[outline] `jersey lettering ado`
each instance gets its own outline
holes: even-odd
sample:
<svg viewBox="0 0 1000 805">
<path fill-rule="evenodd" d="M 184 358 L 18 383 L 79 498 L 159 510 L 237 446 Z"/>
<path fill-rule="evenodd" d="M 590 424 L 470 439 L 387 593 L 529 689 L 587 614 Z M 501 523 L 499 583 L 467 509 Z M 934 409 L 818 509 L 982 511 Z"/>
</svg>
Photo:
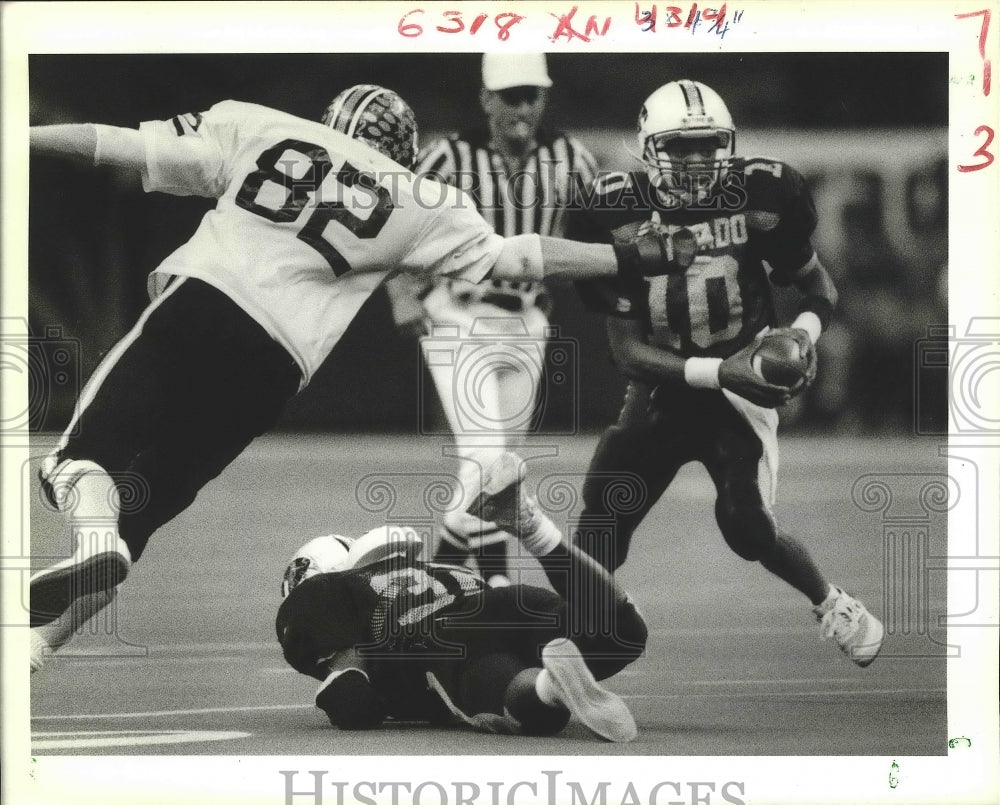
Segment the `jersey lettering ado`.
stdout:
<svg viewBox="0 0 1000 805">
<path fill-rule="evenodd" d="M 612 243 L 633 241 L 651 230 L 673 233 L 685 227 L 694 234 L 698 248 L 694 262 L 685 272 L 640 280 L 627 287 L 615 282 L 578 283 L 586 307 L 594 311 L 644 321 L 651 344 L 684 357 L 728 357 L 752 341 L 761 330 L 774 324 L 774 307 L 770 284 L 787 285 L 816 256 L 810 239 L 817 222 L 814 203 L 803 176 L 785 163 L 757 158 L 735 158 L 721 188 L 696 207 L 672 208 L 661 202 L 646 173 L 612 173 L 600 178 L 572 215 L 568 236 L 577 240 Z"/>
<path fill-rule="evenodd" d="M 504 243 L 485 220 L 450 187 L 419 178 L 364 144 L 318 123 L 261 106 L 225 100 L 204 112 L 140 124 L 146 150 L 145 190 L 218 199 L 189 241 L 172 253 L 150 276 L 150 296 L 159 295 L 172 275 L 196 277 L 220 289 L 265 328 L 297 360 L 305 386 L 370 295 L 390 273 L 399 270 L 421 274 L 450 276 L 476 282 L 489 273 Z"/>
</svg>

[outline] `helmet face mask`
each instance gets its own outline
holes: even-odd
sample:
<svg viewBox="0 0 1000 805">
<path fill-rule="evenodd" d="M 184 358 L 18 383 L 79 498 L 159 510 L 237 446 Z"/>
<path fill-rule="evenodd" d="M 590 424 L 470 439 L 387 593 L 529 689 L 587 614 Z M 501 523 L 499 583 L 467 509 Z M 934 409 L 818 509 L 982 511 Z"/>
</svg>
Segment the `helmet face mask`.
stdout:
<svg viewBox="0 0 1000 805">
<path fill-rule="evenodd" d="M 713 90 L 697 82 L 683 80 L 663 85 L 644 102 L 639 119 L 638 139 L 643 162 L 652 183 L 663 199 L 679 206 L 693 205 L 707 198 L 725 177 L 735 150 L 735 128 L 724 102 Z"/>
<path fill-rule="evenodd" d="M 395 92 L 376 85 L 355 85 L 338 94 L 329 104 L 320 120 L 323 124 L 365 143 L 387 157 L 409 169 L 415 165 L 418 147 L 418 130 L 415 116 L 409 105 Z"/>
</svg>

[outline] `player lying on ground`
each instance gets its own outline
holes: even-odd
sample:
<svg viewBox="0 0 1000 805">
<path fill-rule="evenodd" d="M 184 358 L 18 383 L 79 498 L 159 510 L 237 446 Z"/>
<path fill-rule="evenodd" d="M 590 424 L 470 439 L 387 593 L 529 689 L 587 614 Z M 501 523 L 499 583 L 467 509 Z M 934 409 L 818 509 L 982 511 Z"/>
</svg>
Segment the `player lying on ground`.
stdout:
<svg viewBox="0 0 1000 805">
<path fill-rule="evenodd" d="M 656 234 L 638 245 L 596 246 L 525 235 L 505 240 L 452 188 L 410 174 L 417 147 L 417 125 L 411 108 L 396 94 L 379 86 L 358 85 L 337 95 L 318 122 L 252 104 L 225 100 L 204 112 L 144 123 L 137 129 L 83 123 L 30 128 L 31 155 L 71 157 L 96 166 L 116 166 L 140 171 L 145 190 L 218 199 L 190 239 L 161 263 L 149 278 L 152 301 L 133 328 L 107 355 L 82 390 L 74 416 L 56 450 L 42 463 L 41 480 L 46 494 L 68 519 L 75 545 L 73 555 L 37 573 L 30 581 L 32 671 L 110 601 L 154 532 L 189 506 L 203 486 L 219 474 L 258 436 L 274 427 L 286 403 L 307 384 L 373 291 L 396 270 L 472 281 L 651 273 L 669 270 L 670 239 Z"/>
<path fill-rule="evenodd" d="M 861 667 L 875 659 L 883 640 L 883 626 L 859 601 L 827 582 L 802 543 L 778 528 L 773 511 L 778 457 L 776 407 L 807 388 L 817 372 L 814 344 L 832 316 L 838 293 L 809 240 L 818 219 L 805 179 L 789 165 L 775 160 L 736 157 L 734 123 L 721 97 L 706 85 L 684 79 L 663 85 L 646 100 L 639 116 L 639 144 L 646 171 L 611 174 L 598 180 L 590 205 L 573 218 L 568 236 L 610 243 L 630 242 L 652 231 L 694 233 L 697 249 L 688 267 L 665 276 L 584 286 L 592 305 L 608 314 L 607 327 L 613 357 L 630 382 L 619 420 L 602 435 L 584 485 L 584 508 L 573 540 L 609 569 L 623 565 L 634 532 L 686 462 L 699 461 L 706 467 L 717 491 L 715 515 L 725 541 L 738 556 L 759 564 L 809 597 L 823 630 Z M 794 286 L 801 294 L 800 313 L 791 326 L 760 337 L 776 324 L 770 283 Z M 775 366 L 792 377 L 758 377 L 750 364 L 759 349 L 771 350 L 778 338 L 789 341 L 791 356 Z M 617 512 L 610 489 L 623 478 L 636 478 L 641 500 Z"/>
<path fill-rule="evenodd" d="M 299 672 L 322 680 L 315 702 L 335 726 L 345 729 L 377 728 L 387 716 L 442 724 L 463 723 L 488 732 L 551 735 L 561 730 L 573 715 L 597 735 L 609 741 L 630 741 L 638 730 L 623 700 L 597 683 L 632 663 L 644 650 L 647 631 L 641 616 L 605 570 L 581 551 L 565 542 L 547 515 L 521 505 L 517 521 L 506 520 L 530 550 L 546 550 L 553 558 L 545 572 L 560 594 L 524 583 L 494 589 L 467 568 L 419 561 L 420 538 L 408 527 L 380 527 L 354 541 L 335 535 L 313 539 L 299 551 L 286 571 L 275 629 L 287 661 Z M 513 504 L 513 485 L 520 485 L 519 462 L 505 455 L 485 483 Z"/>
</svg>

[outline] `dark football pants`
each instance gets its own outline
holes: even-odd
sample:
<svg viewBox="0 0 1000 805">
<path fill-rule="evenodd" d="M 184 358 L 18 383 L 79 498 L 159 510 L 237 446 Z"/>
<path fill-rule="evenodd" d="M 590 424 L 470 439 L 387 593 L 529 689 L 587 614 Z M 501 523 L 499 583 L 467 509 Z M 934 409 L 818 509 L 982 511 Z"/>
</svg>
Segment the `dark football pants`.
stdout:
<svg viewBox="0 0 1000 805">
<path fill-rule="evenodd" d="M 693 460 L 705 465 L 717 489 L 716 520 L 728 545 L 745 560 L 756 560 L 772 552 L 776 536 L 775 522 L 761 495 L 757 471 L 763 448 L 758 436 L 720 391 L 682 388 L 663 389 L 653 395 L 644 384 L 630 383 L 618 421 L 604 432 L 592 458 L 584 484 L 584 508 L 573 536 L 575 543 L 611 571 L 625 563 L 633 533 L 676 476 L 680 467 Z M 666 539 L 674 538 L 667 527 Z"/>
<path fill-rule="evenodd" d="M 274 427 L 287 401 L 297 392 L 302 374 L 290 354 L 233 301 L 212 286 L 193 278 L 176 279 L 128 336 L 108 354 L 81 394 L 82 412 L 57 460 L 84 459 L 98 463 L 115 481 L 122 497 L 119 531 L 135 561 L 141 555 L 151 534 L 189 506 L 203 487 L 244 451 L 252 439 Z"/>
<path fill-rule="evenodd" d="M 433 663 L 429 667 L 457 706 L 469 716 L 481 713 L 503 714 L 506 689 L 513 678 L 525 668 L 542 667 L 541 650 L 549 641 L 569 635 L 578 646 L 595 678 L 603 680 L 617 673 L 640 656 L 645 646 L 647 630 L 644 621 L 631 603 L 623 604 L 617 611 L 613 633 L 590 635 L 569 634 L 566 602 L 551 590 L 519 584 L 501 588 L 485 588 L 483 607 L 470 618 L 448 618 L 445 625 L 434 631 L 440 640 L 465 647 L 465 657 L 459 660 L 442 659 Z"/>
<path fill-rule="evenodd" d="M 439 721 L 441 700 L 427 692 L 426 672 L 433 673 L 454 704 L 469 716 L 487 712 L 502 715 L 507 686 L 522 669 L 542 666 L 541 649 L 550 641 L 568 635 L 566 602 L 552 590 L 526 585 L 514 585 L 503 588 L 485 588 L 482 595 L 469 600 L 464 611 L 453 611 L 428 621 L 428 629 L 417 629 L 414 639 L 392 640 L 390 651 L 359 651 L 367 657 L 371 681 L 389 703 L 389 712 L 396 717 Z M 373 595 L 368 587 L 326 584 L 323 576 L 317 576 L 298 586 L 280 607 L 275 627 L 287 661 L 298 671 L 321 680 L 327 675 L 326 659 L 339 650 L 360 642 L 369 628 Z M 616 673 L 640 656 L 646 641 L 646 625 L 634 606 L 628 602 L 617 609 L 614 634 L 573 635 L 595 677 L 602 680 Z"/>
</svg>

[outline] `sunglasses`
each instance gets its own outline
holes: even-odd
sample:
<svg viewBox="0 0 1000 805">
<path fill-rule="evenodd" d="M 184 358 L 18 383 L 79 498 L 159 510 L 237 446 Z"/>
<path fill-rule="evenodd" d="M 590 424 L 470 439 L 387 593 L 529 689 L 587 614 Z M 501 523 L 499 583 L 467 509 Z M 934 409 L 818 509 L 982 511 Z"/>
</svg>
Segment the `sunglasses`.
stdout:
<svg viewBox="0 0 1000 805">
<path fill-rule="evenodd" d="M 540 96 L 540 88 L 535 86 L 518 86 L 497 91 L 497 93 L 505 104 L 509 106 L 517 106 L 524 102 L 531 104 L 536 103 Z"/>
</svg>

